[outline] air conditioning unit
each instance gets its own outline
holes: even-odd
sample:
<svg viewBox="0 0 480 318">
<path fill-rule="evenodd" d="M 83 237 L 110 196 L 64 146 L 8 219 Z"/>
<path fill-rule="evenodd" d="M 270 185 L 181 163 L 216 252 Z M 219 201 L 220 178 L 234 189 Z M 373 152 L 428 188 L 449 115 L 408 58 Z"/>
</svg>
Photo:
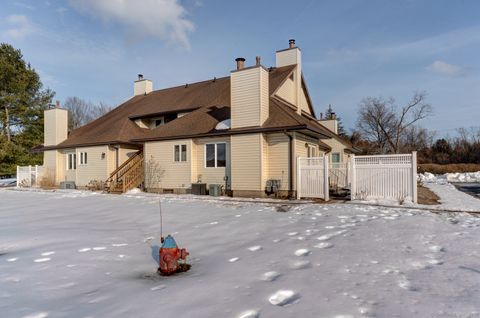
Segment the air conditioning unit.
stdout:
<svg viewBox="0 0 480 318">
<path fill-rule="evenodd" d="M 212 196 L 220 196 L 221 194 L 222 189 L 222 185 L 218 184 L 210 184 L 209 187 L 209 195 Z"/>
<path fill-rule="evenodd" d="M 197 195 L 206 195 L 206 184 L 204 183 L 192 183 L 191 186 L 191 193 Z"/>
<path fill-rule="evenodd" d="M 63 189 L 76 189 L 76 186 L 74 181 L 63 181 L 61 182 L 60 183 L 60 188 Z"/>
<path fill-rule="evenodd" d="M 267 180 L 266 184 L 265 191 L 267 194 L 277 193 L 281 187 L 281 180 L 275 179 L 269 179 L 271 180 Z"/>
</svg>

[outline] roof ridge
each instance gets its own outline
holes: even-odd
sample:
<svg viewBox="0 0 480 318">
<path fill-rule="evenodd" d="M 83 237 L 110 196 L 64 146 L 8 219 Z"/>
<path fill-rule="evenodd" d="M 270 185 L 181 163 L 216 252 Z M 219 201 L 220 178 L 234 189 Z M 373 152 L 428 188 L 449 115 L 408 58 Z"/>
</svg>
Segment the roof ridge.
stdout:
<svg viewBox="0 0 480 318">
<path fill-rule="evenodd" d="M 224 76 L 222 77 L 215 77 L 211 79 L 203 80 L 195 82 L 189 83 L 188 82 L 184 84 L 180 85 L 173 86 L 169 87 L 162 88 L 162 89 L 154 90 L 150 93 L 165 91 L 166 90 L 172 89 L 185 87 L 185 85 L 194 85 L 203 83 L 208 82 L 214 82 L 220 80 L 224 80 L 228 78 L 230 78 L 230 76 Z"/>
</svg>

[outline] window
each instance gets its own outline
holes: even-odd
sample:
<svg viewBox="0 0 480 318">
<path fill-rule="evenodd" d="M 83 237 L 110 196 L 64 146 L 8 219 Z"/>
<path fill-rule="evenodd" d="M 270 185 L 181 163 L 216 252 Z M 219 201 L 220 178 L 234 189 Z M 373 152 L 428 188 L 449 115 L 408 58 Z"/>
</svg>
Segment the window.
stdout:
<svg viewBox="0 0 480 318">
<path fill-rule="evenodd" d="M 340 153 L 332 153 L 331 157 L 332 161 L 332 163 L 340 163 Z"/>
<path fill-rule="evenodd" d="M 155 119 L 155 127 L 157 127 L 164 124 L 164 119 L 162 116 L 161 118 Z"/>
<path fill-rule="evenodd" d="M 186 162 L 187 160 L 187 147 L 184 143 L 183 145 L 175 145 L 174 148 L 174 161 L 177 162 Z"/>
<path fill-rule="evenodd" d="M 317 157 L 317 149 L 315 145 L 308 145 L 308 148 L 307 157 Z"/>
<path fill-rule="evenodd" d="M 80 152 L 80 164 L 82 165 L 86 165 L 87 163 L 87 152 Z"/>
<path fill-rule="evenodd" d="M 68 153 L 67 156 L 67 170 L 75 170 L 76 168 L 76 153 Z"/>
<path fill-rule="evenodd" d="M 226 143 L 216 143 L 214 144 L 206 144 L 205 147 L 205 167 L 210 167 L 214 168 L 221 167 L 226 167 Z"/>
</svg>

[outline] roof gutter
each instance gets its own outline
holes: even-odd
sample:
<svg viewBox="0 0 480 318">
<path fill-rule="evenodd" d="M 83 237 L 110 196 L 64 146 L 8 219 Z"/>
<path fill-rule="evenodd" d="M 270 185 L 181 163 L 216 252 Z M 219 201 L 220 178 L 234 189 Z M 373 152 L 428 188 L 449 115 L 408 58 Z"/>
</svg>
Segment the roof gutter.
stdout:
<svg viewBox="0 0 480 318">
<path fill-rule="evenodd" d="M 40 153 L 45 151 L 54 150 L 69 149 L 82 147 L 101 146 L 106 145 L 104 146 L 118 145 L 139 146 L 143 146 L 141 145 L 143 144 L 134 142 L 116 141 L 111 141 L 107 142 L 103 142 L 89 143 L 72 145 L 68 145 L 60 146 L 62 145 L 52 146 L 48 146 L 32 150 L 33 153 Z"/>
<path fill-rule="evenodd" d="M 131 141 L 137 142 L 158 141 L 173 140 L 195 138 L 214 137 L 230 135 L 246 134 L 262 132 L 276 132 L 286 130 L 286 129 L 290 130 L 309 129 L 304 125 L 297 126 L 280 127 L 270 128 L 256 128 L 241 130 L 229 130 L 218 132 L 199 134 L 186 135 L 165 137 L 154 137 L 148 138 L 134 139 Z"/>
</svg>

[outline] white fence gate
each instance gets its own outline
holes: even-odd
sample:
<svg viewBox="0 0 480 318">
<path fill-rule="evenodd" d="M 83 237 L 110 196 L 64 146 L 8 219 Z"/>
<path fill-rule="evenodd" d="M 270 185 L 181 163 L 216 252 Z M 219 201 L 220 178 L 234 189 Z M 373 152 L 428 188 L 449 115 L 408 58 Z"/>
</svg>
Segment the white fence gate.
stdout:
<svg viewBox="0 0 480 318">
<path fill-rule="evenodd" d="M 351 189 L 351 199 L 365 200 L 374 199 L 380 199 L 395 200 L 400 202 L 407 201 L 417 202 L 417 164 L 416 151 L 411 154 L 387 155 L 359 156 L 352 155 L 350 159 L 351 171 L 350 175 Z"/>
<path fill-rule="evenodd" d="M 17 187 L 38 187 L 44 172 L 45 172 L 45 167 L 36 165 L 34 166 L 17 166 Z"/>
<path fill-rule="evenodd" d="M 304 198 L 320 198 L 329 201 L 328 164 L 328 157 L 312 157 L 308 158 L 304 157 L 299 157 L 297 160 L 297 199 Z"/>
<path fill-rule="evenodd" d="M 329 188 L 337 192 L 342 189 L 349 187 L 349 175 L 350 171 L 348 163 L 330 163 L 328 173 L 329 171 Z"/>
</svg>

